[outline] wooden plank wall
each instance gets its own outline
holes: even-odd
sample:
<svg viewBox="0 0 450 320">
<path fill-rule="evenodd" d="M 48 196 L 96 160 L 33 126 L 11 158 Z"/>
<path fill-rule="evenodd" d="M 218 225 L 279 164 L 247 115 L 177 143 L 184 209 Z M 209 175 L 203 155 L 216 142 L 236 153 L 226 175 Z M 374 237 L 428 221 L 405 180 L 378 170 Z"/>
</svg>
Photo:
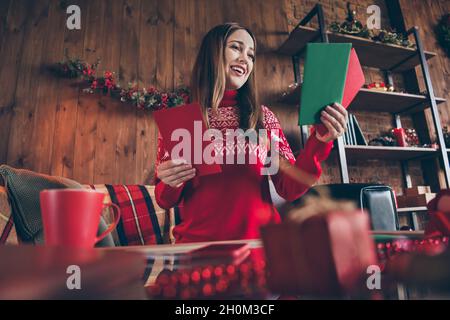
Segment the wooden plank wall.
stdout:
<svg viewBox="0 0 450 320">
<path fill-rule="evenodd" d="M 267 50 L 276 48 L 288 33 L 284 3 L 279 1 L 240 1 L 132 0 L 116 1 L 96 0 L 92 1 L 80 0 L 69 2 L 81 6 L 82 30 L 68 30 L 65 26 L 67 4 L 63 1 L 46 0 L 28 1 L 0 0 L 1 47 L 0 84 L 2 93 L 0 97 L 0 163 L 50 174 L 68 177 L 84 183 L 150 183 L 154 173 L 157 129 L 150 112 L 139 111 L 106 96 L 81 93 L 82 85 L 73 80 L 57 79 L 47 72 L 45 66 L 63 59 L 65 50 L 70 57 L 79 57 L 91 63 L 101 58 L 100 71 L 108 70 L 115 71 L 124 86 L 130 81 L 136 81 L 142 86 L 155 86 L 164 90 L 171 90 L 175 87 L 188 84 L 191 68 L 202 37 L 212 26 L 228 21 L 237 21 L 252 26 L 261 40 L 261 48 Z M 281 74 L 276 65 L 268 67 L 265 61 L 274 61 L 281 66 L 274 57 L 260 56 L 262 74 L 274 73 L 267 88 L 262 88 L 262 97 L 275 96 L 281 89 L 284 72 L 290 73 L 289 61 L 285 59 Z M 264 35 L 266 29 L 273 33 Z M 285 79 L 286 86 L 291 80 Z"/>
<path fill-rule="evenodd" d="M 45 173 L 68 177 L 84 183 L 150 183 L 153 177 L 156 148 L 157 128 L 150 113 L 136 110 L 109 97 L 82 93 L 82 85 L 73 80 L 57 79 L 48 73 L 44 66 L 63 59 L 65 49 L 71 57 L 80 57 L 91 63 L 100 58 L 102 62 L 98 71 L 110 70 L 117 73 L 122 85 L 134 80 L 142 86 L 156 86 L 160 89 L 171 90 L 176 86 L 188 84 L 191 70 L 202 36 L 213 26 L 228 21 L 235 21 L 252 28 L 258 40 L 257 73 L 259 98 L 262 102 L 271 106 L 278 116 L 294 151 L 298 151 L 299 130 L 294 120 L 297 112 L 294 108 L 281 105 L 275 101 L 293 80 L 290 58 L 277 56 L 273 52 L 284 40 L 291 29 L 317 2 L 310 0 L 147 0 L 74 0 L 69 3 L 80 5 L 82 17 L 82 30 L 69 30 L 65 28 L 66 8 L 69 2 L 52 0 L 0 0 L 0 162 Z M 353 181 L 369 181 L 378 180 L 392 185 L 401 191 L 399 164 L 378 162 L 370 172 L 361 169 L 364 164 L 355 163 L 351 166 Z M 345 6 L 342 1 L 322 0 L 328 22 L 345 19 Z M 371 127 L 375 121 L 389 127 L 388 115 L 378 116 L 376 120 L 363 112 L 360 123 L 371 134 L 380 129 Z M 336 159 L 326 161 L 322 182 L 338 182 Z M 363 17 L 368 4 L 377 3 L 384 9 L 383 0 L 369 1 L 352 1 Z M 368 70 L 365 75 L 370 81 L 381 79 L 378 73 Z M 441 84 L 442 95 L 448 94 L 448 88 Z M 386 24 L 387 14 L 382 12 L 382 23 Z M 449 120 L 448 106 L 442 118 Z M 430 43 L 426 43 L 427 50 L 434 50 Z M 436 67 L 434 79 L 440 78 Z M 391 171 L 399 172 L 394 179 Z M 415 180 L 420 183 L 420 171 Z M 447 80 L 449 67 L 446 59 Z"/>
</svg>

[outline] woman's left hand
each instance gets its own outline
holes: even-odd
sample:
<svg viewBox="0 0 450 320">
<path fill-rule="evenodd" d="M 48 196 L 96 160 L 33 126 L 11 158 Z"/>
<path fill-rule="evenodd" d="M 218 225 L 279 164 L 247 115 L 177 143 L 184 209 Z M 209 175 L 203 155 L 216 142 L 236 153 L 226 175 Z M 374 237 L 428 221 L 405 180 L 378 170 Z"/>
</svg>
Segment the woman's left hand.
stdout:
<svg viewBox="0 0 450 320">
<path fill-rule="evenodd" d="M 326 143 L 336 139 L 341 136 L 345 133 L 347 127 L 348 117 L 348 113 L 346 109 L 342 105 L 338 103 L 334 103 L 326 107 L 324 111 L 321 112 L 321 120 L 324 126 L 328 129 L 327 133 L 321 135 L 316 129 L 316 135 L 317 139 L 321 141 Z"/>
</svg>

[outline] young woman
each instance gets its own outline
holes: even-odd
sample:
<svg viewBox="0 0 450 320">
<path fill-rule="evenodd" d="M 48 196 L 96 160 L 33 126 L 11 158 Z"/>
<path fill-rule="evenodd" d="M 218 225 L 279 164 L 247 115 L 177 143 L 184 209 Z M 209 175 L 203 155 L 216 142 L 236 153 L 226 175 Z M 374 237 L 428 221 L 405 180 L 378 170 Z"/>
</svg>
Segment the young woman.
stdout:
<svg viewBox="0 0 450 320">
<path fill-rule="evenodd" d="M 295 158 L 281 129 L 279 122 L 276 117 L 268 108 L 257 103 L 255 93 L 255 79 L 254 75 L 256 46 L 255 38 L 251 31 L 233 22 L 213 27 L 204 38 L 193 69 L 191 88 L 191 101 L 198 101 L 203 108 L 204 117 L 208 127 L 220 130 L 224 133 L 231 129 L 266 129 L 271 143 L 274 131 L 277 138 L 279 156 L 289 161 L 292 165 L 313 176 L 317 180 L 321 173 L 320 162 L 327 158 L 332 147 L 332 141 L 345 132 L 347 118 L 347 112 L 342 106 L 336 103 L 326 108 L 322 113 L 321 121 L 323 125 L 316 126 L 301 153 Z M 191 165 L 170 160 L 169 154 L 164 148 L 164 141 L 159 137 L 158 146 L 156 200 L 160 206 L 167 209 L 176 205 L 180 208 L 181 223 L 176 226 L 173 231 L 177 243 L 184 242 L 259 238 L 259 227 L 270 222 L 279 222 L 280 218 L 272 203 L 269 188 L 269 175 L 261 175 L 261 163 L 253 164 L 223 164 L 221 173 L 196 178 L 195 169 Z M 289 201 L 299 198 L 312 184 L 305 182 L 301 183 L 283 170 L 279 170 L 276 174 L 270 176 L 278 194 Z"/>
</svg>

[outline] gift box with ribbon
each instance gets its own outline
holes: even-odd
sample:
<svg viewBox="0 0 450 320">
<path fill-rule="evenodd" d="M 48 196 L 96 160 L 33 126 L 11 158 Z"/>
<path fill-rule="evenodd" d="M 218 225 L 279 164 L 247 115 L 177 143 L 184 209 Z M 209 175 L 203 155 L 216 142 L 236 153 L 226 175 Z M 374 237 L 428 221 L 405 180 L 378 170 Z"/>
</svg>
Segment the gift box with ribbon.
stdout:
<svg viewBox="0 0 450 320">
<path fill-rule="evenodd" d="M 307 200 L 305 206 L 291 210 L 286 221 L 280 224 L 272 224 L 264 226 L 261 231 L 266 257 L 266 261 L 268 272 L 268 284 L 271 290 L 284 294 L 305 294 L 332 297 L 362 292 L 367 289 L 366 284 L 368 266 L 377 264 L 377 260 L 374 242 L 370 234 L 370 220 L 367 213 L 360 210 L 351 202 L 345 201 L 334 201 L 322 195 Z"/>
</svg>

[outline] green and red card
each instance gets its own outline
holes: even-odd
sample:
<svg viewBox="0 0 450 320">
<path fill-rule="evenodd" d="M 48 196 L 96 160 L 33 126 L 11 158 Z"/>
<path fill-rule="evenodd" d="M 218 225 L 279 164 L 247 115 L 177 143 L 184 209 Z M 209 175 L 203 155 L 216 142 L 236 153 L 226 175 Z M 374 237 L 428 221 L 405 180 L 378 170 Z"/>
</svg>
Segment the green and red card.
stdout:
<svg viewBox="0 0 450 320">
<path fill-rule="evenodd" d="M 356 52 L 352 47 L 352 43 L 310 43 L 307 45 L 304 71 L 304 80 L 302 85 L 299 118 L 299 125 L 320 124 L 320 112 L 328 105 L 337 102 L 347 108 L 355 97 L 365 82 L 364 75 Z"/>
</svg>

